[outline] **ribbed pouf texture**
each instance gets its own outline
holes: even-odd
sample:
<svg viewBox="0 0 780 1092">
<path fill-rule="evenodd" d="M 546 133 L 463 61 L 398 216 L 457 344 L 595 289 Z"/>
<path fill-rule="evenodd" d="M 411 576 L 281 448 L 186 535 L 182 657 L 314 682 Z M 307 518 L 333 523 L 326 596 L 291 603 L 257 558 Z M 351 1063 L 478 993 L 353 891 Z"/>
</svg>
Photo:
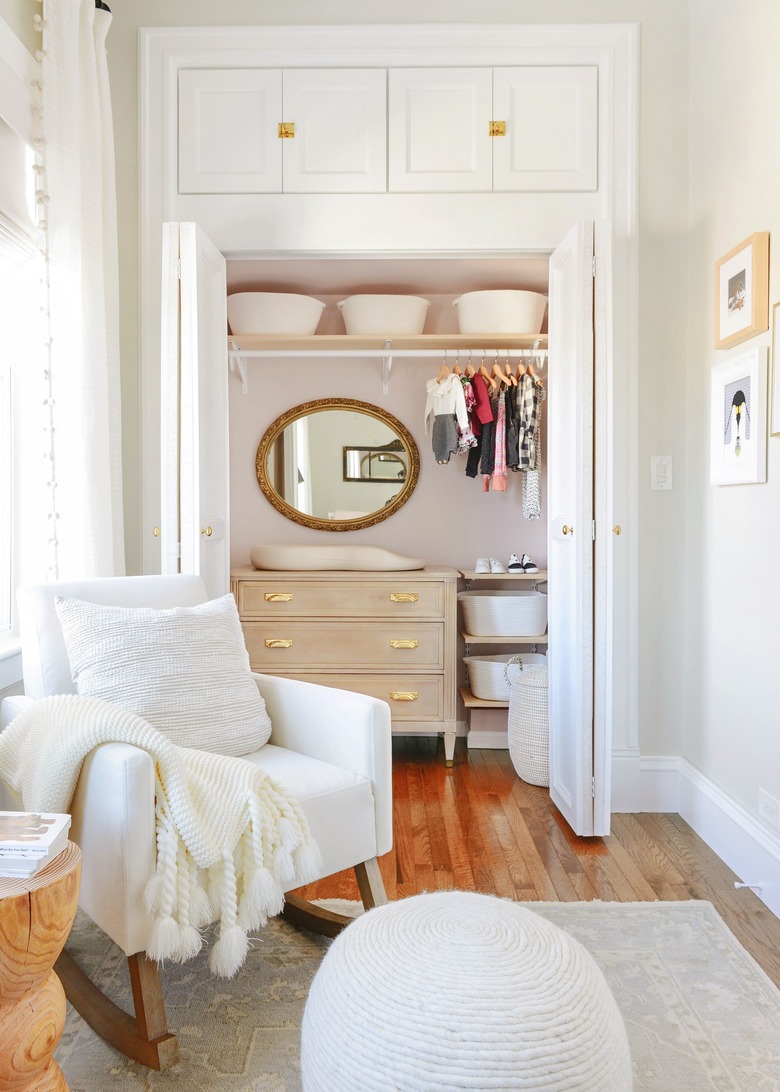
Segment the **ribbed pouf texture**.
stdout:
<svg viewBox="0 0 780 1092">
<path fill-rule="evenodd" d="M 304 1092 L 373 1092 L 377 1090 L 451 1092 L 458 1089 L 555 1090 L 562 1092 L 630 1092 L 633 1086 L 630 1055 L 623 1021 L 602 973 L 588 952 L 563 930 L 515 903 L 479 893 L 447 891 L 416 896 L 373 909 L 348 926 L 331 945 L 312 983 L 302 1022 L 302 1080 Z"/>
</svg>

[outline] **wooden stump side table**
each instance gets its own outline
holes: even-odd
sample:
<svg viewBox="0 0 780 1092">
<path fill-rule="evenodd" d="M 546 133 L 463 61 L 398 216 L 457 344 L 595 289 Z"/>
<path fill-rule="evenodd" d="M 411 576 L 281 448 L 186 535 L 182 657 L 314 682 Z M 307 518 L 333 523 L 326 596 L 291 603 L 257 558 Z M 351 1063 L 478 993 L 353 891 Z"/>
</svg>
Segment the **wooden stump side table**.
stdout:
<svg viewBox="0 0 780 1092">
<path fill-rule="evenodd" d="M 28 879 L 0 878 L 0 1092 L 58 1092 L 69 1088 L 53 1054 L 64 1029 L 66 1007 L 64 991 L 52 967 L 64 945 L 75 917 L 81 872 L 81 852 L 74 843 L 68 842 L 65 849 L 36 875 Z"/>
</svg>

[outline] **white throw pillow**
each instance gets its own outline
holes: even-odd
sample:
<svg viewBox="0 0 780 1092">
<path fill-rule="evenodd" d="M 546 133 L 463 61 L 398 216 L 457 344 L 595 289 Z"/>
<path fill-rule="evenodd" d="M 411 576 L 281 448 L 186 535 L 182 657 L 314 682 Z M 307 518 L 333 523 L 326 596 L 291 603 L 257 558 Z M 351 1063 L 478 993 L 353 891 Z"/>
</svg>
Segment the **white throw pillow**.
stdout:
<svg viewBox="0 0 780 1092">
<path fill-rule="evenodd" d="M 143 717 L 178 745 L 234 756 L 249 754 L 266 743 L 272 730 L 264 701 L 251 674 L 248 655 L 234 599 L 229 595 L 197 606 L 166 609 L 116 607 L 57 596 L 55 601 L 77 694 L 103 699 Z"/>
</svg>

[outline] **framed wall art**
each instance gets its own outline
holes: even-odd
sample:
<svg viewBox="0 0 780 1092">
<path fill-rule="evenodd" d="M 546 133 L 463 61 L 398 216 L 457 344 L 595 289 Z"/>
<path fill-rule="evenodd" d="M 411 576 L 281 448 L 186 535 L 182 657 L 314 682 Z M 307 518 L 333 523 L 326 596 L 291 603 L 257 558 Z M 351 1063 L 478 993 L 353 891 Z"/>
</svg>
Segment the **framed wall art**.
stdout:
<svg viewBox="0 0 780 1092">
<path fill-rule="evenodd" d="M 715 265 L 715 348 L 728 348 L 768 329 L 769 232 L 759 232 L 753 234 L 717 261 Z"/>
<path fill-rule="evenodd" d="M 774 304 L 772 312 L 773 319 L 772 324 L 772 381 L 771 428 L 771 435 L 780 435 L 780 375 L 778 371 L 780 367 L 780 302 Z"/>
<path fill-rule="evenodd" d="M 767 346 L 759 346 L 745 351 L 713 367 L 711 382 L 711 482 L 720 485 L 766 482 L 767 424 Z"/>
</svg>

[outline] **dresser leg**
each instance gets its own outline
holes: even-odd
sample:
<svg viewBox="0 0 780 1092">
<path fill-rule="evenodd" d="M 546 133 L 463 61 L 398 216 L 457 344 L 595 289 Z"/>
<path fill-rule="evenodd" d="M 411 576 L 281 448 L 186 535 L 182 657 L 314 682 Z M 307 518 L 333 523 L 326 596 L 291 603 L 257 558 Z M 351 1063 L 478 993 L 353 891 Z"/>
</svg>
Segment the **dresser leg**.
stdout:
<svg viewBox="0 0 780 1092">
<path fill-rule="evenodd" d="M 444 734 L 445 765 L 449 767 L 453 765 L 456 734 L 454 723 L 451 728 L 445 729 Z"/>
</svg>

